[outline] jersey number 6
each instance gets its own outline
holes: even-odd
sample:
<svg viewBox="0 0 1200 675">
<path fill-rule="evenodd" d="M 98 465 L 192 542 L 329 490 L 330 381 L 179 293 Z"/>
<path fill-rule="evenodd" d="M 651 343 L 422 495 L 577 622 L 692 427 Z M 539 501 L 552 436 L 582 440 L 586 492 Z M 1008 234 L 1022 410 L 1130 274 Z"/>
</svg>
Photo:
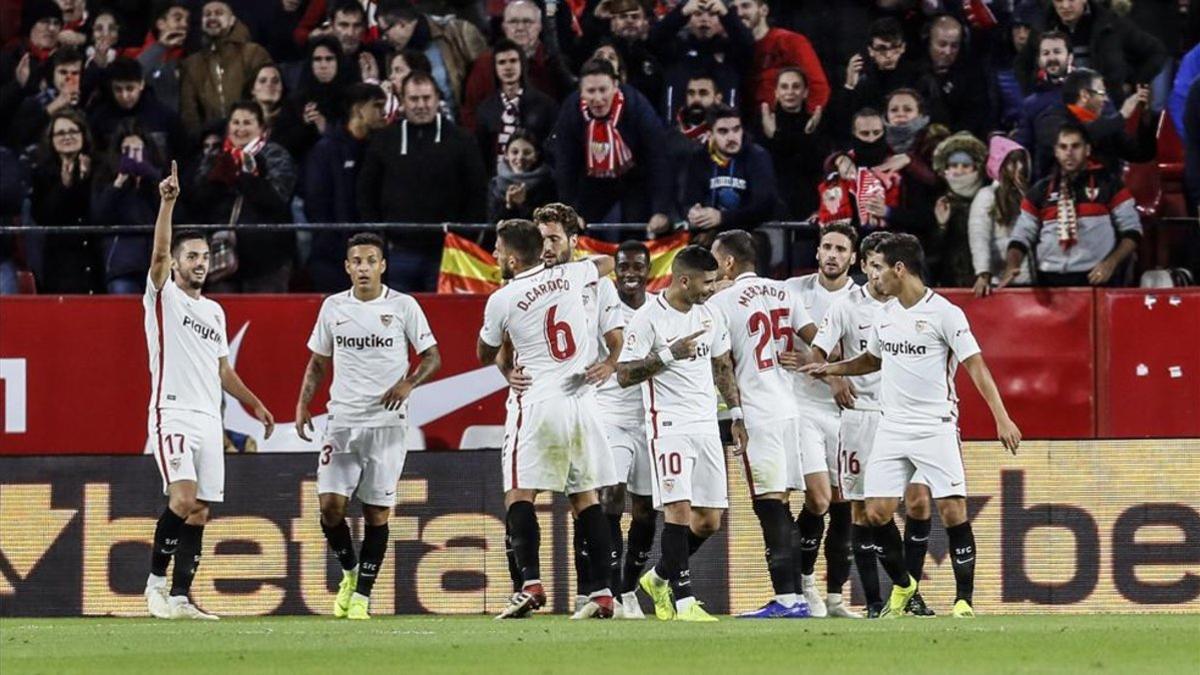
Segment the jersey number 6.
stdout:
<svg viewBox="0 0 1200 675">
<path fill-rule="evenodd" d="M 576 352 L 576 345 L 570 325 L 566 322 L 556 322 L 557 305 L 550 307 L 546 315 L 545 332 L 551 355 L 557 361 L 565 361 L 571 358 Z"/>
</svg>

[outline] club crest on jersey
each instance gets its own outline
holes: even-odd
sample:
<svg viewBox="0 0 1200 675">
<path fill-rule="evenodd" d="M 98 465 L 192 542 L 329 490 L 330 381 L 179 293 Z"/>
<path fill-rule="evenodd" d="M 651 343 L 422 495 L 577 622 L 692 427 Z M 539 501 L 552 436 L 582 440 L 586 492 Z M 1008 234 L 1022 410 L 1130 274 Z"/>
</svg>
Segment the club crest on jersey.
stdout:
<svg viewBox="0 0 1200 675">
<path fill-rule="evenodd" d="M 390 326 L 394 316 L 390 314 L 382 315 L 379 317 L 382 324 L 386 327 Z"/>
<path fill-rule="evenodd" d="M 671 478 L 667 478 L 662 480 L 662 484 L 664 491 L 669 492 L 673 490 L 675 483 L 675 479 Z"/>
<path fill-rule="evenodd" d="M 177 471 L 181 467 L 182 459 L 181 457 L 175 457 L 170 460 L 169 463 L 172 469 Z"/>
<path fill-rule="evenodd" d="M 924 333 L 928 331 L 930 327 L 929 323 L 924 320 L 916 320 L 915 323 L 915 328 L 916 332 L 920 333 Z"/>
</svg>

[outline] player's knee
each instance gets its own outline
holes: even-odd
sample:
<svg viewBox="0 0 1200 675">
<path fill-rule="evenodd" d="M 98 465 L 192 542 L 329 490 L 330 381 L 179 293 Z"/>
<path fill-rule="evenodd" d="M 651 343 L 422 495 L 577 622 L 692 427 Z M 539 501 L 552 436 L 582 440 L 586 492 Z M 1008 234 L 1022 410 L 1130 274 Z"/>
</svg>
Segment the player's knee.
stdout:
<svg viewBox="0 0 1200 675">
<path fill-rule="evenodd" d="M 208 523 L 210 513 L 208 505 L 202 502 L 196 501 L 193 508 L 189 512 L 185 522 L 190 525 L 204 525 Z"/>
<path fill-rule="evenodd" d="M 623 485 L 616 485 L 603 488 L 600 492 L 600 501 L 606 514 L 615 515 L 620 515 L 624 512 L 625 496 L 625 490 Z"/>
<path fill-rule="evenodd" d="M 823 515 L 828 511 L 830 503 L 830 498 L 828 494 L 822 494 L 815 491 L 810 491 L 806 494 L 805 501 L 805 508 L 810 512 L 816 515 Z"/>
<path fill-rule="evenodd" d="M 883 506 L 876 505 L 868 505 L 865 510 L 865 516 L 868 524 L 873 527 L 878 527 L 886 524 L 892 517 Z"/>
<path fill-rule="evenodd" d="M 932 512 L 931 500 L 928 492 L 923 489 L 915 489 L 909 491 L 905 496 L 905 507 L 907 515 L 914 518 L 922 520 L 930 519 Z"/>
<path fill-rule="evenodd" d="M 365 522 L 373 526 L 379 526 L 387 524 L 391 509 L 386 507 L 382 507 L 363 505 L 363 513 Z"/>
<path fill-rule="evenodd" d="M 946 527 L 953 527 L 967 521 L 967 512 L 965 499 L 961 498 L 940 499 L 937 503 L 940 517 L 943 523 Z"/>
<path fill-rule="evenodd" d="M 176 514 L 185 519 L 192 518 L 194 512 L 195 512 L 204 505 L 196 499 L 194 495 L 172 495 L 169 500 L 169 508 Z"/>
<path fill-rule="evenodd" d="M 710 537 L 720 530 L 721 520 L 721 515 L 719 512 L 714 514 L 693 514 L 691 526 L 692 531 L 698 536 L 704 538 Z"/>
<path fill-rule="evenodd" d="M 635 496 L 631 505 L 631 518 L 636 521 L 653 523 L 656 517 L 656 513 L 653 507 L 652 499 L 647 498 L 643 498 Z"/>
<path fill-rule="evenodd" d="M 346 504 L 342 502 L 330 500 L 328 501 L 323 501 L 320 506 L 321 520 L 326 527 L 333 527 L 339 525 L 345 517 L 346 513 Z"/>
</svg>

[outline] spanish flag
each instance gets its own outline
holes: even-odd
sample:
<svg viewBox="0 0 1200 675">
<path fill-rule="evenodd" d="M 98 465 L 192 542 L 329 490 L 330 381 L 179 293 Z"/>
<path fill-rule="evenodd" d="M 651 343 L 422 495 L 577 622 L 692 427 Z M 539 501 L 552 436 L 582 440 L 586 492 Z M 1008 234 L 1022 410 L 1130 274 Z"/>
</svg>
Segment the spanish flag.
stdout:
<svg viewBox="0 0 1200 675">
<path fill-rule="evenodd" d="M 493 255 L 474 243 L 448 231 L 445 236 L 438 287 L 438 294 L 488 294 L 501 286 L 499 266 Z M 681 232 L 646 242 L 651 255 L 649 280 L 647 286 L 649 291 L 660 291 L 671 284 L 671 265 L 676 254 L 689 244 L 689 233 Z M 597 240 L 582 234 L 578 239 L 576 257 L 596 254 L 615 255 L 618 244 Z"/>
</svg>

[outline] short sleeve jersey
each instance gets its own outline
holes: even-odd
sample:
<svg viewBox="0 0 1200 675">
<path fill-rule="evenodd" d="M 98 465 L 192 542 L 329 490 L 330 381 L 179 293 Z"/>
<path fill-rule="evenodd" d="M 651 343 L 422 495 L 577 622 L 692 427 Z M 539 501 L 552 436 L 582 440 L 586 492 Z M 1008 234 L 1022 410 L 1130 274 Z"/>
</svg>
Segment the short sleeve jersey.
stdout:
<svg viewBox="0 0 1200 675">
<path fill-rule="evenodd" d="M 192 298 L 169 277 L 160 290 L 155 288 L 149 277 L 143 299 L 144 315 L 151 379 L 150 410 L 170 409 L 195 411 L 220 418 L 222 391 L 218 359 L 229 356 L 226 318 L 223 309 L 216 302 L 204 297 Z"/>
<path fill-rule="evenodd" d="M 856 286 L 852 281 L 848 281 L 840 290 L 830 292 L 819 283 L 819 272 L 789 279 L 785 283 L 786 287 L 799 301 L 813 321 L 819 326 L 828 310 L 837 300 L 850 294 Z M 795 397 L 802 406 L 826 409 L 835 413 L 839 411 L 833 398 L 831 389 L 826 383 L 806 375 L 793 375 Z"/>
<path fill-rule="evenodd" d="M 625 331 L 625 340 L 620 362 L 627 362 L 640 360 L 667 347 L 679 339 L 700 332 L 694 343 L 698 351 L 693 358 L 673 361 L 643 383 L 642 394 L 650 433 L 654 438 L 672 435 L 717 434 L 717 399 L 712 371 L 711 360 L 730 351 L 730 338 L 725 318 L 721 311 L 705 304 L 692 305 L 687 312 L 681 312 L 669 305 L 664 294 L 660 294 L 635 312 Z"/>
<path fill-rule="evenodd" d="M 706 304 L 717 308 L 723 313 L 728 323 L 731 349 L 743 411 L 747 426 L 762 426 L 774 420 L 794 419 L 800 414 L 793 403 L 792 376 L 779 365 L 778 354 L 791 328 L 792 300 L 783 282 L 759 277 L 751 272 L 736 277 L 733 285 L 715 294 Z"/>
<path fill-rule="evenodd" d="M 621 387 L 614 375 L 596 388 L 597 401 L 605 419 L 626 427 L 640 427 L 644 422 L 644 407 L 641 387 Z M 636 311 L 618 298 L 619 311 L 626 330 Z M 647 293 L 644 306 L 654 301 L 656 294 Z M 606 347 L 602 347 L 602 355 L 606 351 Z M 625 340 L 629 339 L 626 331 Z"/>
<path fill-rule="evenodd" d="M 331 428 L 402 426 L 407 414 L 407 401 L 398 412 L 386 410 L 381 403 L 384 394 L 410 371 L 409 346 L 418 355 L 437 344 L 423 310 L 412 296 L 384 287 L 376 299 L 362 301 L 355 297 L 352 290 L 329 296 L 323 303 L 307 345 L 313 353 L 332 358 L 334 371 L 330 394 L 328 423 Z"/>
<path fill-rule="evenodd" d="M 604 335 L 616 329 L 623 329 L 628 321 L 621 309 L 622 305 L 614 283 L 609 278 L 601 278 L 585 288 L 583 300 L 596 339 L 593 343 L 595 350 L 588 363 L 593 363 L 608 356 L 608 350 Z"/>
<path fill-rule="evenodd" d="M 585 372 L 594 353 L 595 325 L 589 321 L 583 298 L 586 286 L 598 280 L 598 269 L 590 260 L 562 264 L 549 268 L 539 265 L 522 272 L 488 298 L 480 338 L 487 346 L 500 347 L 506 333 L 512 341 L 516 362 L 533 379 L 530 388 L 516 398 L 524 403 L 536 402 L 563 395 L 579 396 L 586 390 Z"/>
<path fill-rule="evenodd" d="M 813 342 L 813 347 L 818 347 L 828 355 L 840 344 L 843 359 L 852 359 L 865 352 L 874 326 L 876 313 L 885 305 L 868 292 L 865 286 L 857 286 L 854 291 L 835 302 L 829 309 L 822 321 Z M 880 411 L 880 373 L 849 377 L 856 394 L 855 409 Z"/>
<path fill-rule="evenodd" d="M 934 425 L 957 423 L 957 398 L 954 385 L 954 379 L 958 364 L 981 351 L 962 310 L 931 290 L 927 290 L 923 298 L 907 309 L 896 299 L 890 300 L 876 315 L 875 329 L 868 341 L 867 351 L 881 359 L 883 423 L 889 426 Z"/>
</svg>

